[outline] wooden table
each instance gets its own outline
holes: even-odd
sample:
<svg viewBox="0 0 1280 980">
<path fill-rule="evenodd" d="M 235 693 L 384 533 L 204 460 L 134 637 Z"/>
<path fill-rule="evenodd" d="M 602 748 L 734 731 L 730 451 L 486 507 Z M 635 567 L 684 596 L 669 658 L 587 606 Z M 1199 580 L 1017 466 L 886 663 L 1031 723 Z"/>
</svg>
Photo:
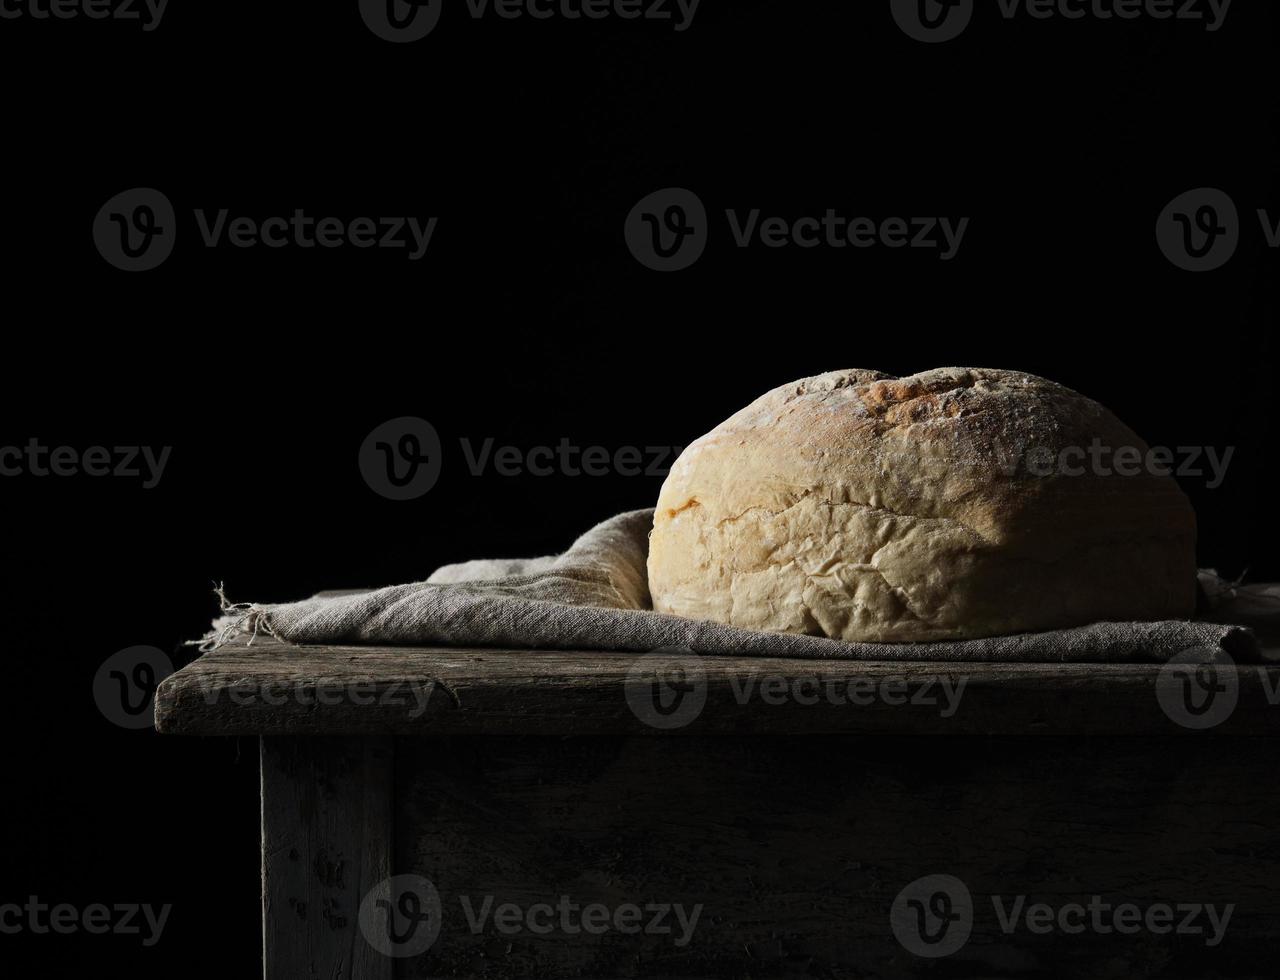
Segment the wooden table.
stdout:
<svg viewBox="0 0 1280 980">
<path fill-rule="evenodd" d="M 1280 933 L 1280 782 L 1276 777 L 1280 666 L 1180 667 L 891 664 L 625 654 L 347 647 L 299 648 L 261 640 L 209 653 L 163 682 L 156 701 L 157 729 L 168 734 L 261 736 L 264 954 L 268 979 L 419 977 L 895 977 L 900 976 L 1271 977 Z"/>
</svg>

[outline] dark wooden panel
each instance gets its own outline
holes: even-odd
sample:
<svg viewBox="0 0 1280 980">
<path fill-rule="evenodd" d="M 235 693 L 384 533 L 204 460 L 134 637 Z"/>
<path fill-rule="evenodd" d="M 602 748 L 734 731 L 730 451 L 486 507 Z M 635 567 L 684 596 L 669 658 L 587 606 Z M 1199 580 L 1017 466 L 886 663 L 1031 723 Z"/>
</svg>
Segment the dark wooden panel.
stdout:
<svg viewBox="0 0 1280 980">
<path fill-rule="evenodd" d="M 773 977 L 1244 977 L 1268 975 L 1280 933 L 1280 847 L 1274 743 L 1265 739 L 1001 738 L 830 737 L 659 738 L 406 738 L 397 740 L 397 871 L 431 879 L 443 899 L 442 931 L 429 952 L 396 966 L 400 977 Z M 1222 942 L 1214 947 L 1197 935 L 1002 932 L 992 896 L 1034 903 L 1134 902 L 1144 910 L 1161 903 L 1234 905 Z M 557 903 L 563 894 L 577 903 L 704 906 L 691 942 L 681 948 L 665 934 L 502 932 L 489 919 L 473 932 L 462 903 Z M 963 880 L 974 901 L 972 936 L 956 953 L 933 961 L 908 952 L 890 929 L 890 910 L 899 891 L 918 878 L 939 873 Z"/>
<path fill-rule="evenodd" d="M 358 922 L 360 903 L 373 886 L 390 875 L 393 743 L 387 738 L 301 738 L 277 737 L 261 739 L 264 960 L 265 980 L 390 980 L 391 961 L 374 950 L 363 938 Z"/>
<path fill-rule="evenodd" d="M 156 697 L 157 726 L 161 732 L 187 734 L 428 734 L 443 733 L 569 734 L 652 733 L 627 700 L 629 678 L 644 682 L 641 654 L 355 647 L 295 647 L 264 639 L 248 647 L 242 641 L 203 657 L 165 680 Z M 877 663 L 744 657 L 699 657 L 690 669 L 705 690 L 705 706 L 680 732 L 1020 734 L 1082 733 L 1185 734 L 1163 711 L 1155 692 L 1161 669 L 1154 665 Z M 1241 666 L 1230 673 L 1240 687 L 1237 707 L 1212 731 L 1222 734 L 1280 734 L 1280 666 Z M 961 694 L 954 711 L 946 711 L 946 684 Z M 769 695 L 769 684 L 800 691 L 801 697 Z"/>
</svg>

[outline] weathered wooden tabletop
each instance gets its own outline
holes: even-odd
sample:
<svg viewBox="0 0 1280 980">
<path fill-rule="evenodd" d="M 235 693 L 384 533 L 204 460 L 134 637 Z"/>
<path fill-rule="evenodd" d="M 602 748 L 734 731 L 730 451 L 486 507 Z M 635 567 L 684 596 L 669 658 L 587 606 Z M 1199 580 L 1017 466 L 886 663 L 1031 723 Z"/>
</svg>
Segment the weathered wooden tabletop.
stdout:
<svg viewBox="0 0 1280 980">
<path fill-rule="evenodd" d="M 668 727 L 648 725 L 636 705 L 652 675 L 653 655 L 624 653 L 361 647 L 351 646 L 297 647 L 261 637 L 252 644 L 239 640 L 205 655 L 165 680 L 156 697 L 156 726 L 163 733 L 204 735 L 285 734 L 467 734 L 538 735 L 679 733 L 1074 734 L 1192 735 L 1199 733 L 1280 736 L 1280 665 L 1219 667 L 1216 682 L 1229 705 L 1219 704 L 1207 723 L 1185 725 L 1170 708 L 1183 680 L 1156 664 L 963 664 L 814 661 L 751 657 L 694 657 L 683 663 L 679 682 L 695 694 L 698 709 Z"/>
<path fill-rule="evenodd" d="M 330 976 L 375 980 L 429 976 L 636 977 L 986 976 L 1016 972 L 1039 976 L 1255 977 L 1280 940 L 1274 752 L 1280 730 L 1280 666 L 906 664 L 623 653 L 289 646 L 265 639 L 230 644 L 165 679 L 156 696 L 156 721 L 162 733 L 261 735 L 264 967 L 267 980 Z M 1232 912 L 1229 941 L 1214 946 L 1201 935 L 1062 931 L 1009 933 L 994 902 L 1010 896 L 1052 903 L 1214 903 Z M 580 906 L 706 909 L 697 933 L 682 946 L 661 932 L 590 934 L 575 928 L 501 930 L 467 911 L 485 904 L 521 909 L 564 899 Z M 924 924 L 915 935 L 894 924 L 894 908 L 943 878 L 968 910 L 955 945 L 938 952 Z M 435 895 L 435 917 L 405 905 L 408 895 Z"/>
</svg>

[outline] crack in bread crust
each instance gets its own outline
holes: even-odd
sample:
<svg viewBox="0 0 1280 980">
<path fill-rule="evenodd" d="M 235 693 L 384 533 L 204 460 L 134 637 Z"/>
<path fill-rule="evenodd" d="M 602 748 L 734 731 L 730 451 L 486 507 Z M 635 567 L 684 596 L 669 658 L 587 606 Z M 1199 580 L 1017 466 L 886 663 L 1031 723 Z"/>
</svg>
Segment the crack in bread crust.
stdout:
<svg viewBox="0 0 1280 980">
<path fill-rule="evenodd" d="M 658 501 L 647 566 L 654 609 L 751 628 L 818 633 L 848 640 L 905 641 L 973 637 L 1077 625 L 1102 619 L 1156 619 L 1189 616 L 1194 607 L 1194 514 L 1170 477 L 1036 477 L 1004 463 L 1005 446 L 1075 446 L 1097 436 L 1114 444 L 1146 445 L 1105 408 L 1060 385 L 1017 372 L 948 368 L 901 378 L 865 371 L 833 372 L 774 389 L 689 446 L 673 466 Z"/>
</svg>

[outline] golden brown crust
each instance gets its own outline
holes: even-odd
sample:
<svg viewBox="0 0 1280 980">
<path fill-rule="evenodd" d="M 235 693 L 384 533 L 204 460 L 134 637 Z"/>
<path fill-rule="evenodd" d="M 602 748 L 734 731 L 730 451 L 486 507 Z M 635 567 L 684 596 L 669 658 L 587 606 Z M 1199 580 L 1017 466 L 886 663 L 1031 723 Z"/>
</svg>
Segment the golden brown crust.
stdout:
<svg viewBox="0 0 1280 980">
<path fill-rule="evenodd" d="M 1102 406 L 1056 383 L 1023 373 L 986 369 L 942 368 L 899 379 L 872 371 L 836 371 L 795 382 L 769 392 L 687 447 L 661 490 L 650 547 L 649 576 L 655 609 L 744 627 L 827 635 L 848 640 L 903 641 L 964 638 L 1069 626 L 1106 619 L 1154 619 L 1189 616 L 1194 608 L 1194 517 L 1187 499 L 1167 475 L 1104 475 L 1089 466 L 1074 476 L 1077 454 L 1094 444 L 1146 453 L 1146 444 Z"/>
</svg>

